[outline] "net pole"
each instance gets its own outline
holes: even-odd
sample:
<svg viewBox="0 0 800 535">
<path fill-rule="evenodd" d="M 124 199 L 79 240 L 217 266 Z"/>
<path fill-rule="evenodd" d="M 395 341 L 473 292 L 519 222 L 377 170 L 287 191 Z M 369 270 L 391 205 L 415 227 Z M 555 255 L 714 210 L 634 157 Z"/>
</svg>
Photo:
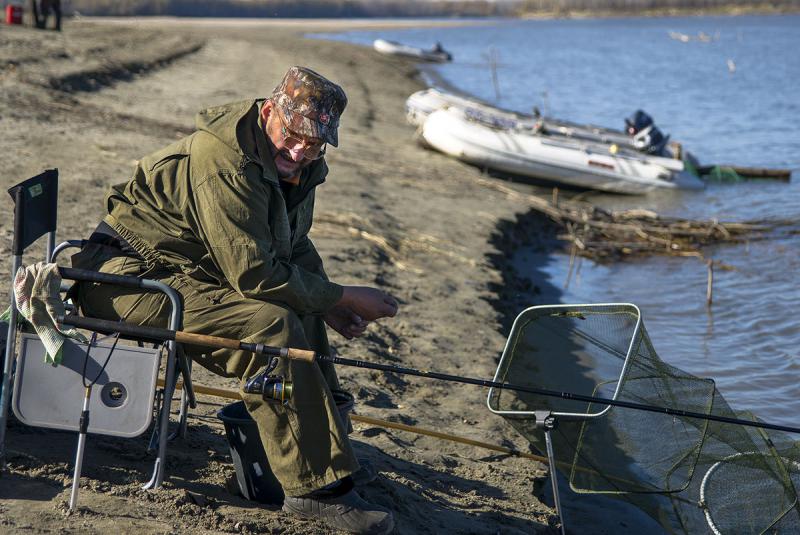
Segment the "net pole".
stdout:
<svg viewBox="0 0 800 535">
<path fill-rule="evenodd" d="M 555 463 L 555 458 L 551 435 L 551 429 L 545 428 L 546 449 L 550 471 L 550 475 L 554 502 L 555 508 L 560 520 L 561 526 L 560 531 L 562 535 L 566 535 L 565 519 L 563 510 L 561 506 L 559 488 L 558 490 L 557 473 Z"/>
</svg>

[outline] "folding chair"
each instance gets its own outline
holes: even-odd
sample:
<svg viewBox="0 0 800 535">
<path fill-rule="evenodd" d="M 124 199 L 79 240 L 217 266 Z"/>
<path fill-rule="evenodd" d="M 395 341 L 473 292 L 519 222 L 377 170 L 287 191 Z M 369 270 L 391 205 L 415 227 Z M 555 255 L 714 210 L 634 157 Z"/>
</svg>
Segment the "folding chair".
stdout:
<svg viewBox="0 0 800 535">
<path fill-rule="evenodd" d="M 47 257 L 52 263 L 60 252 L 71 247 L 81 247 L 86 244 L 86 240 L 71 240 L 55 246 L 57 204 L 58 170 L 52 169 L 8 189 L 15 203 L 13 254 L 11 276 L 12 280 L 22 261 L 24 250 L 44 234 L 48 234 Z M 190 367 L 184 358 L 179 359 L 176 343 L 170 341 L 167 345 L 166 371 L 160 411 L 150 448 L 158 450 L 151 479 L 143 488 L 159 488 L 163 482 L 170 415 L 170 406 L 176 383 L 176 369 L 183 374 L 184 381 L 178 434 L 185 435 L 187 406 L 195 407 L 190 375 Z M 182 311 L 180 295 L 173 289 L 159 281 L 67 268 L 59 268 L 60 277 L 67 280 L 117 285 L 136 289 L 162 292 L 169 298 L 171 305 L 169 329 L 181 329 Z M 6 458 L 5 435 L 11 396 L 11 379 L 14 369 L 16 355 L 18 310 L 16 310 L 12 282 L 11 299 L 11 313 L 7 331 L 0 397 L 0 467 L 4 467 Z M 30 345 L 29 335 L 23 345 Z M 89 432 L 96 432 L 90 427 Z"/>
</svg>

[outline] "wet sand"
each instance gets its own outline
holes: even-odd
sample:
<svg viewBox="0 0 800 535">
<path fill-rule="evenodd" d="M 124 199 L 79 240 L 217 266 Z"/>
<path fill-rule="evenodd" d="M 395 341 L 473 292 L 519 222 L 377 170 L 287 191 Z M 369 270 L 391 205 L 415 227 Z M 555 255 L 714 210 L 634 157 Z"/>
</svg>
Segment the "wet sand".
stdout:
<svg viewBox="0 0 800 535">
<path fill-rule="evenodd" d="M 331 278 L 341 283 L 376 285 L 393 293 L 402 302 L 398 317 L 372 325 L 363 338 L 349 342 L 333 333 L 330 340 L 342 356 L 491 379 L 514 313 L 548 295 L 518 281 L 504 259 L 508 248 L 529 239 L 541 221 L 527 219 L 524 227 L 516 219 L 528 210 L 523 204 L 483 185 L 480 171 L 419 147 L 404 117 L 403 101 L 423 85 L 414 64 L 355 46 L 302 38 L 303 32 L 349 28 L 348 22 L 311 22 L 305 25 L 163 22 L 115 23 L 86 19 L 67 22 L 62 34 L 5 26 L 0 33 L 0 143 L 5 157 L 0 160 L 3 189 L 52 166 L 60 169 L 59 240 L 88 236 L 103 214 L 102 198 L 110 185 L 127 180 L 137 159 L 192 131 L 194 112 L 206 106 L 268 94 L 290 64 L 305 64 L 343 85 L 350 99 L 340 132 L 340 147 L 329 152 L 330 176 L 318 192 L 313 238 Z M 201 394 L 199 407 L 189 415 L 189 437 L 170 443 L 164 488 L 156 492 L 139 489 L 149 479 L 154 457 L 146 452 L 149 432 L 133 440 L 91 435 L 87 443 L 78 513 L 66 511 L 77 435 L 30 428 L 13 421 L 8 434 L 9 468 L 0 478 L 0 532 L 61 533 L 330 533 L 323 524 L 291 518 L 270 507 L 246 501 L 230 492 L 234 470 L 217 411 L 229 401 Z M 359 455 L 372 461 L 382 476 L 360 492 L 365 498 L 393 509 L 399 533 L 552 533 L 554 511 L 540 501 L 547 471 L 545 465 L 473 447 L 356 422 L 352 437 Z M 528 443 L 485 407 L 486 389 L 353 368 L 339 368 L 344 387 L 355 395 L 357 414 L 414 425 L 527 451 Z M 1 198 L 0 248 L 9 266 L 12 228 L 10 199 Z M 196 368 L 195 383 L 234 390 L 237 384 Z M 38 243 L 27 260 L 41 259 L 43 243 Z"/>
</svg>

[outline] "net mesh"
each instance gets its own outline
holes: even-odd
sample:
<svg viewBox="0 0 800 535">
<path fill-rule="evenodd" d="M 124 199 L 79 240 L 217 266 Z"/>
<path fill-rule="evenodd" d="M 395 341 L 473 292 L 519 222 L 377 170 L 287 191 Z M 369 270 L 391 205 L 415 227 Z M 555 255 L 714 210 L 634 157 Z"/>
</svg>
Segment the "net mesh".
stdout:
<svg viewBox="0 0 800 535">
<path fill-rule="evenodd" d="M 791 435 L 783 432 L 577 401 L 496 388 L 489 390 L 489 409 L 500 414 L 541 453 L 545 451 L 543 430 L 536 428 L 532 411 L 552 411 L 559 425 L 552 433 L 557 466 L 577 493 L 605 494 L 637 506 L 671 533 L 800 533 L 800 517 L 796 489 L 800 479 L 800 449 Z M 694 376 L 663 362 L 655 351 L 634 305 L 579 305 L 529 308 L 517 318 L 494 380 L 498 382 L 607 398 L 718 416 L 754 420 L 751 414 L 734 412 L 709 379 Z"/>
</svg>

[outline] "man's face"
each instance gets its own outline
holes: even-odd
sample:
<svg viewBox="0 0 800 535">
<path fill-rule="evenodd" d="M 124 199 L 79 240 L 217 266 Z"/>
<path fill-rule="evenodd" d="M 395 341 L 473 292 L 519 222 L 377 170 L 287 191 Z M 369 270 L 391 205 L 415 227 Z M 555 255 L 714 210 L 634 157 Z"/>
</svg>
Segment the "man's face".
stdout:
<svg viewBox="0 0 800 535">
<path fill-rule="evenodd" d="M 323 141 L 315 139 L 305 139 L 298 135 L 287 130 L 279 111 L 273 105 L 272 101 L 266 101 L 261 110 L 262 120 L 265 125 L 265 132 L 269 142 L 272 155 L 280 179 L 288 179 L 299 175 L 302 169 L 314 161 L 308 158 L 309 152 L 316 157 L 317 147 L 323 146 Z"/>
</svg>

